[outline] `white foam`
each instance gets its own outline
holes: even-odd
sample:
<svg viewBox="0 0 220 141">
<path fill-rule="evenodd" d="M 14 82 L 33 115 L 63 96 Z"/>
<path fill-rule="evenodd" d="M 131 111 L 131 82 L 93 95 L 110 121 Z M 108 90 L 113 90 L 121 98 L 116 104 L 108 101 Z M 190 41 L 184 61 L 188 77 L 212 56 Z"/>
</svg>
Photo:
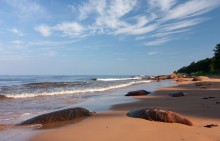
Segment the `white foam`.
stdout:
<svg viewBox="0 0 220 141">
<path fill-rule="evenodd" d="M 139 80 L 143 78 L 140 77 L 133 77 L 129 78 L 97 78 L 96 81 L 117 81 L 130 80 Z"/>
<path fill-rule="evenodd" d="M 40 96 L 45 96 L 62 95 L 72 94 L 87 93 L 100 92 L 112 89 L 114 89 L 130 86 L 136 84 L 147 83 L 151 82 L 150 80 L 146 80 L 144 81 L 130 82 L 125 84 L 121 84 L 113 86 L 106 87 L 102 88 L 103 87 L 96 88 L 92 88 L 81 90 L 67 90 L 54 92 L 50 92 L 36 93 L 31 93 L 15 94 L 7 94 L 6 96 L 10 98 L 28 98 Z"/>
</svg>

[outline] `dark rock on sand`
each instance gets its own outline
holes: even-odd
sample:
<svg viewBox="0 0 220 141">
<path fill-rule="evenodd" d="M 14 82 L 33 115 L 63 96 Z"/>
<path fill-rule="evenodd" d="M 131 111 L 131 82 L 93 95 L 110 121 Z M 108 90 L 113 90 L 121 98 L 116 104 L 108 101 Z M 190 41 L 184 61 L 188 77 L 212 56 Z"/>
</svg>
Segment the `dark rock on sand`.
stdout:
<svg viewBox="0 0 220 141">
<path fill-rule="evenodd" d="M 0 100 L 2 99 L 6 99 L 9 98 L 4 95 L 0 95 Z"/>
<path fill-rule="evenodd" d="M 166 122 L 171 123 L 179 123 L 191 126 L 193 125 L 191 121 L 185 117 L 177 113 L 171 112 L 173 111 L 168 111 L 156 108 L 142 108 L 144 109 L 139 109 L 131 111 L 127 113 L 127 116 L 136 118 L 140 118 L 152 121 Z"/>
<path fill-rule="evenodd" d="M 74 108 L 70 108 L 53 112 L 41 115 L 35 117 L 22 122 L 16 125 L 22 125 L 39 124 L 45 124 L 55 122 L 59 122 L 64 121 L 77 119 L 83 117 L 87 117 L 92 115 L 93 114 L 86 109 L 78 107 Z"/>
<path fill-rule="evenodd" d="M 212 99 L 216 97 L 214 97 L 205 97 L 202 99 Z"/>
<path fill-rule="evenodd" d="M 174 97 L 180 97 L 185 95 L 184 92 L 172 92 L 174 93 L 170 93 L 169 96 Z"/>
<path fill-rule="evenodd" d="M 146 95 L 150 94 L 150 92 L 143 90 L 139 90 L 137 91 L 133 91 L 129 92 L 124 96 L 139 96 Z"/>
<path fill-rule="evenodd" d="M 203 83 L 195 83 L 196 86 L 203 86 Z"/>
<path fill-rule="evenodd" d="M 208 125 L 203 126 L 207 128 L 217 127 L 219 125 L 214 124 L 210 124 Z"/>
<path fill-rule="evenodd" d="M 192 81 L 202 81 L 209 80 L 209 77 L 205 76 L 196 76 L 198 77 L 194 77 Z"/>
</svg>

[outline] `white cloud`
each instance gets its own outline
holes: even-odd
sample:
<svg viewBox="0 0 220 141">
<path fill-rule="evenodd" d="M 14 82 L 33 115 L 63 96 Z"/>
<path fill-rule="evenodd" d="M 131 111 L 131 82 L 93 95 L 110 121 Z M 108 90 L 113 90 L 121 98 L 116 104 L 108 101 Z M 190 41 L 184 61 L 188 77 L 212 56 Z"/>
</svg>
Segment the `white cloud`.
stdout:
<svg viewBox="0 0 220 141">
<path fill-rule="evenodd" d="M 40 25 L 36 27 L 35 28 L 36 31 L 40 33 L 41 33 L 42 36 L 47 37 L 51 35 L 51 28 L 48 26 L 43 24 L 41 25 Z"/>
<path fill-rule="evenodd" d="M 24 36 L 24 33 L 16 28 L 13 28 L 9 30 L 11 31 L 11 32 L 19 36 Z"/>
<path fill-rule="evenodd" d="M 165 17 L 165 20 L 180 19 L 187 18 L 200 15 L 205 13 L 219 6 L 220 2 L 219 0 L 191 0 L 181 4 L 180 4 L 174 8 L 169 11 Z"/>
<path fill-rule="evenodd" d="M 160 45 L 167 42 L 171 40 L 171 38 L 165 37 L 163 38 L 158 39 L 151 41 L 147 42 L 143 45 L 148 46 L 153 46 Z"/>
<path fill-rule="evenodd" d="M 32 18 L 30 19 L 34 19 L 37 17 L 32 15 L 38 15 L 38 18 L 40 14 L 41 15 L 45 14 L 45 9 L 39 4 L 31 0 L 5 0 L 7 4 L 14 8 L 16 13 L 19 18 L 24 19 L 26 20 Z"/>
<path fill-rule="evenodd" d="M 115 32 L 116 36 L 118 34 L 126 34 L 139 35 L 147 33 L 152 31 L 156 29 L 157 27 L 157 25 L 148 25 L 150 26 L 140 27 L 135 26 L 131 26 L 124 28 L 120 28 L 117 30 Z"/>
<path fill-rule="evenodd" d="M 146 53 L 149 55 L 155 55 L 159 53 L 155 51 L 151 51 L 151 52 Z"/>
<path fill-rule="evenodd" d="M 74 43 L 80 41 L 79 38 L 78 40 L 74 40 L 60 41 L 47 41 L 49 40 L 43 41 L 37 41 L 25 42 L 26 45 L 30 47 L 33 46 L 45 47 L 46 45 L 47 49 L 49 47 L 55 47 L 66 46 Z"/>
<path fill-rule="evenodd" d="M 171 9 L 171 8 L 176 2 L 176 0 L 148 0 L 148 2 L 151 6 L 153 8 L 158 8 L 162 11 L 166 11 L 165 12 Z"/>
<path fill-rule="evenodd" d="M 193 26 L 198 24 L 204 21 L 204 19 L 194 19 L 190 20 L 185 20 L 178 22 L 173 23 L 164 25 L 161 30 L 164 31 L 171 31 L 179 29 L 181 29 Z"/>
<path fill-rule="evenodd" d="M 162 31 L 157 33 L 151 36 L 153 37 L 157 37 L 158 38 L 170 35 L 179 33 L 189 31 L 189 29 L 183 29 L 183 30 L 169 31 Z"/>
<path fill-rule="evenodd" d="M 68 5 L 74 12 L 78 14 L 75 20 L 62 22 L 62 21 L 51 26 L 41 25 L 34 29 L 39 32 L 44 36 L 50 36 L 52 32 L 56 32 L 61 34 L 61 36 L 76 37 L 82 37 L 95 35 L 100 34 L 104 34 L 116 36 L 123 35 L 129 35 L 134 36 L 134 40 L 140 40 L 144 41 L 150 40 L 144 45 L 159 45 L 167 42 L 173 40 L 172 36 L 175 34 L 186 32 L 194 28 L 191 28 L 203 22 L 207 19 L 201 15 L 206 13 L 220 5 L 220 0 L 189 0 L 185 1 L 177 0 L 149 0 L 145 1 L 131 0 L 88 0 L 82 2 L 78 5 Z"/>
<path fill-rule="evenodd" d="M 78 23 L 76 22 L 66 22 L 59 24 L 52 28 L 55 30 L 63 32 L 64 35 L 70 36 L 74 36 L 81 35 L 84 29 L 84 27 Z"/>
<path fill-rule="evenodd" d="M 107 5 L 106 4 L 106 0 L 89 0 L 88 2 L 83 4 L 78 7 L 74 7 L 74 9 L 79 9 L 79 20 L 85 20 L 90 15 L 93 13 L 99 13 L 101 15 L 103 12 L 104 14 L 104 11 Z"/>
</svg>

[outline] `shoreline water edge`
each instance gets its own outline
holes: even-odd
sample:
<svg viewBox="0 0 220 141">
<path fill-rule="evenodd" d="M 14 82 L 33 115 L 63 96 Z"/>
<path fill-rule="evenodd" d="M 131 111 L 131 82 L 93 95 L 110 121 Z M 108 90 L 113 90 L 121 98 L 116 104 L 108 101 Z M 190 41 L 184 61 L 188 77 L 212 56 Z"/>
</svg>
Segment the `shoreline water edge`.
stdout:
<svg viewBox="0 0 220 141">
<path fill-rule="evenodd" d="M 46 138 L 42 138 L 48 131 L 48 134 L 53 135 L 53 132 L 60 130 L 67 130 L 67 128 L 73 128 L 73 126 L 79 126 L 84 123 L 95 119 L 96 120 L 98 116 L 103 116 L 110 119 L 116 116 L 110 116 L 107 114 L 118 114 L 118 120 L 122 120 L 123 118 L 127 119 L 126 114 L 127 111 L 137 108 L 144 108 L 143 106 L 148 102 L 147 106 L 152 107 L 165 108 L 165 110 L 172 110 L 173 108 L 168 108 L 165 106 L 156 106 L 157 102 L 153 104 L 149 101 L 156 99 L 162 103 L 164 103 L 164 98 L 162 101 L 161 98 L 165 95 L 160 93 L 161 90 L 164 91 L 165 87 L 172 87 L 173 90 L 165 92 L 169 94 L 169 97 L 165 98 L 168 103 L 170 98 L 171 103 L 174 104 L 176 103 L 172 103 L 172 97 L 170 94 L 182 91 L 178 87 L 189 85 L 195 85 L 193 84 L 200 85 L 200 91 L 210 89 L 207 87 L 213 87 L 218 84 L 213 84 L 213 79 L 206 80 L 209 85 L 203 84 L 199 84 L 202 82 L 194 82 L 191 78 L 187 78 L 180 76 L 168 75 L 170 76 L 161 76 L 155 77 L 141 78 L 141 81 L 145 81 L 145 83 L 139 82 L 141 83 L 136 83 L 125 87 L 121 87 L 114 89 L 110 89 L 102 91 L 102 96 L 99 92 L 95 94 L 91 95 L 84 95 L 87 97 L 86 101 L 82 101 L 77 103 L 71 103 L 70 105 L 48 110 L 46 113 L 49 111 L 56 111 L 60 109 L 66 109 L 72 107 L 80 107 L 87 108 L 91 111 L 99 112 L 88 119 L 86 119 L 76 125 L 72 125 L 74 122 L 64 122 L 57 126 L 57 124 L 50 124 L 43 130 L 32 130 L 42 126 L 36 125 L 38 126 L 21 127 L 23 128 L 17 127 L 14 129 L 11 124 L 11 128 L 2 126 L 1 128 L 5 130 L 0 131 L 0 136 L 5 140 L 11 140 L 11 141 L 15 140 L 12 136 L 5 135 L 8 133 L 13 133 L 17 140 L 26 140 L 35 134 L 39 134 L 36 139 L 35 139 L 35 135 L 31 140 L 51 140 L 48 136 Z M 146 90 L 152 92 L 156 90 L 160 89 L 154 93 L 156 94 L 152 94 L 145 96 L 146 95 L 131 97 L 125 97 L 125 94 L 131 91 L 142 90 Z M 105 82 L 105 81 L 109 82 L 114 81 L 140 81 L 140 78 L 135 77 L 131 79 L 129 79 L 125 78 L 119 78 L 122 80 L 116 80 L 116 78 L 105 78 L 107 79 L 100 78 L 92 81 L 101 81 Z M 60 135 L 58 140 L 74 140 L 66 137 L 70 135 L 64 133 L 64 135 Z M 189 114 L 185 113 L 180 110 L 180 113 L 182 113 L 193 119 L 193 123 L 195 118 Z M 182 97 L 184 98 L 188 97 L 188 92 L 182 92 L 185 96 Z M 29 115 L 22 119 L 27 119 L 33 117 L 33 115 Z M 21 133 L 22 130 L 22 134 L 16 135 L 16 131 Z M 63 97 L 63 101 L 64 100 L 71 97 Z M 215 122 L 219 124 L 219 120 L 214 120 Z M 174 108 L 174 112 L 179 112 L 179 111 Z M 31 83 L 35 85 L 39 85 L 39 83 Z M 98 140 L 99 138 L 94 137 L 94 140 Z M 51 85 L 49 82 L 45 85 Z M 35 115 L 43 115 L 39 113 Z M 60 83 L 55 84 L 60 86 Z M 53 129 L 54 126 L 58 129 Z M 218 83 L 220 81 L 214 80 Z M 61 129 L 56 127 L 63 127 Z M 60 97 L 55 95 L 54 97 Z M 213 128 L 216 124 L 213 124 Z M 82 140 L 86 140 L 84 137 Z M 173 83 L 176 81 L 178 83 Z M 69 85 L 68 83 L 64 85 Z M 19 97 L 15 99 L 20 99 Z M 126 111 L 123 109 L 125 107 Z M 18 120 L 16 122 L 20 121 L 22 120 Z M 150 81 L 154 81 L 150 83 Z M 50 129 L 52 126 L 52 130 Z M 164 80 L 166 81 L 159 81 Z M 79 140 L 81 139 L 77 138 Z"/>
</svg>

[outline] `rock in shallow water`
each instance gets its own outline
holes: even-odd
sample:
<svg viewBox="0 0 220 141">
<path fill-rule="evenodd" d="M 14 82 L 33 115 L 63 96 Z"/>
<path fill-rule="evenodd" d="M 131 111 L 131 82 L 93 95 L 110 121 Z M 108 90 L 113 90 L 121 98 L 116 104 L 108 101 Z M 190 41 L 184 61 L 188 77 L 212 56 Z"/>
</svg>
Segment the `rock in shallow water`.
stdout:
<svg viewBox="0 0 220 141">
<path fill-rule="evenodd" d="M 185 93 L 183 92 L 172 92 L 174 93 L 170 93 L 169 96 L 174 97 L 180 97 L 185 95 Z"/>
<path fill-rule="evenodd" d="M 177 113 L 170 111 L 168 111 L 156 108 L 145 108 L 141 109 L 133 110 L 127 113 L 127 116 L 136 118 L 140 118 L 152 121 L 166 122 L 171 123 L 179 123 L 191 126 L 193 125 L 191 121 L 185 117 Z"/>
<path fill-rule="evenodd" d="M 139 90 L 137 91 L 133 91 L 129 92 L 124 96 L 137 96 L 146 95 L 150 94 L 150 92 L 143 90 Z"/>
<path fill-rule="evenodd" d="M 55 122 L 59 122 L 64 121 L 77 119 L 83 117 L 91 116 L 93 113 L 90 112 L 86 109 L 78 107 L 74 108 L 70 108 L 57 111 L 41 115 L 37 116 L 22 122 L 16 125 L 23 125 L 40 124 L 45 124 Z"/>
</svg>

